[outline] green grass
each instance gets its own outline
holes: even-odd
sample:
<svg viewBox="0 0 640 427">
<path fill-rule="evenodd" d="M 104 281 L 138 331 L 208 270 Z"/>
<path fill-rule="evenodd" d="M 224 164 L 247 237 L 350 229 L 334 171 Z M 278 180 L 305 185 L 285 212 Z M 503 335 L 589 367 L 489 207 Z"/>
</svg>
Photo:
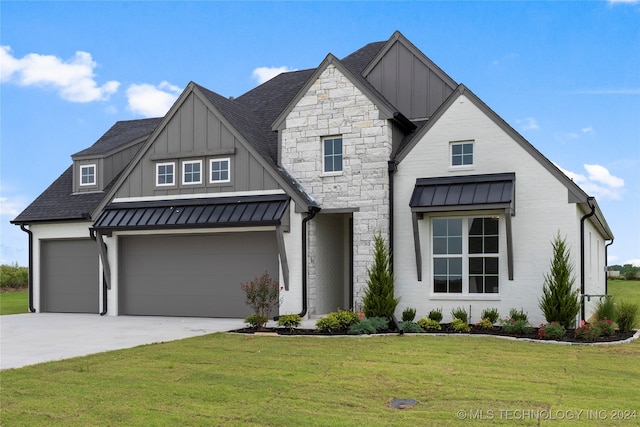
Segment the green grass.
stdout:
<svg viewBox="0 0 640 427">
<path fill-rule="evenodd" d="M 28 292 L 8 292 L 6 293 L 0 293 L 0 315 L 8 315 L 13 314 L 28 313 Z"/>
<path fill-rule="evenodd" d="M 640 305 L 640 280 L 629 281 L 625 280 L 610 280 L 608 282 L 608 292 L 613 296 L 616 301 L 624 301 L 634 303 Z"/>
</svg>

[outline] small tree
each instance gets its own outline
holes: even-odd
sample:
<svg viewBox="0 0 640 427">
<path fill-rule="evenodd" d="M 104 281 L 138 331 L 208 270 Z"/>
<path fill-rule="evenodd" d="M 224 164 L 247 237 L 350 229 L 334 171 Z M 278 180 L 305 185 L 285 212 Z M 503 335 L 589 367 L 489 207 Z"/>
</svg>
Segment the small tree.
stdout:
<svg viewBox="0 0 640 427">
<path fill-rule="evenodd" d="M 279 287 L 278 282 L 272 279 L 266 271 L 260 278 L 256 277 L 253 281 L 246 283 L 241 286 L 246 295 L 246 303 L 251 306 L 254 312 L 251 323 L 255 323 L 256 327 L 259 329 L 265 326 L 269 315 L 274 308 L 278 307 L 280 303 L 279 294 Z"/>
<path fill-rule="evenodd" d="M 575 277 L 573 275 L 573 265 L 570 260 L 570 251 L 566 244 L 566 239 L 562 239 L 559 232 L 552 242 L 553 252 L 553 256 L 549 273 L 545 274 L 545 283 L 543 287 L 543 295 L 539 302 L 539 306 L 548 322 L 558 322 L 567 329 L 572 329 L 575 323 L 575 319 L 580 309 L 579 293 L 574 288 Z"/>
<path fill-rule="evenodd" d="M 391 318 L 394 314 L 396 308 L 400 300 L 394 296 L 394 278 L 390 268 L 390 253 L 382 236 L 379 232 L 374 238 L 374 259 L 373 264 L 368 270 L 367 288 L 365 290 L 363 299 L 364 313 L 367 318 L 376 317 L 380 317 Z"/>
</svg>

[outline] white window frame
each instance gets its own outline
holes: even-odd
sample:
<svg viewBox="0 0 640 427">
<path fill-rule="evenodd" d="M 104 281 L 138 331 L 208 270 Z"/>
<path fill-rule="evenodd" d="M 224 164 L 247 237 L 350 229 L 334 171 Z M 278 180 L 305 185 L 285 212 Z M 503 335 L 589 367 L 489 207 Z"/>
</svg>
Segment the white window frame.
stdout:
<svg viewBox="0 0 640 427">
<path fill-rule="evenodd" d="M 97 182 L 97 168 L 96 164 L 88 164 L 86 165 L 80 165 L 80 180 L 79 185 L 82 186 L 95 186 Z M 92 182 L 88 182 L 84 183 L 83 180 L 84 174 L 83 176 L 83 171 L 88 169 L 93 169 L 93 171 L 92 178 L 93 178 Z"/>
<path fill-rule="evenodd" d="M 344 170 L 344 138 L 340 135 L 333 136 L 329 136 L 321 138 L 322 152 L 322 175 L 329 176 L 342 175 Z M 341 169 L 336 171 L 327 171 L 326 157 L 325 146 L 325 142 L 331 140 L 335 140 L 340 138 L 341 144 L 341 155 L 340 153 L 341 161 Z M 332 155 L 335 156 L 335 153 Z"/>
<path fill-rule="evenodd" d="M 176 166 L 175 162 L 163 162 L 161 163 L 156 163 L 156 186 L 160 187 L 169 186 L 175 186 L 176 178 Z M 172 166 L 172 182 L 168 183 L 160 183 L 159 181 L 160 175 L 160 171 L 159 171 L 161 166 Z"/>
<path fill-rule="evenodd" d="M 230 158 L 215 158 L 209 160 L 209 183 L 214 184 L 222 183 L 226 183 L 231 181 L 231 163 Z M 225 180 L 222 179 L 218 180 L 214 180 L 213 177 L 214 167 L 214 163 L 227 161 L 227 179 Z"/>
<path fill-rule="evenodd" d="M 203 180 L 202 175 L 203 175 L 202 160 L 186 160 L 182 162 L 182 185 L 193 185 L 202 184 Z M 187 174 L 185 166 L 188 165 L 195 165 L 195 164 L 199 165 L 199 181 L 187 181 Z"/>
<path fill-rule="evenodd" d="M 464 141 L 451 141 L 449 144 L 449 167 L 456 170 L 467 169 L 473 169 L 475 165 L 475 157 L 476 153 L 475 146 L 475 140 L 466 140 Z M 471 145 L 471 164 L 466 164 L 454 165 L 453 161 L 454 157 L 453 150 L 454 146 L 463 146 L 465 145 Z"/>
<path fill-rule="evenodd" d="M 432 216 L 429 221 L 430 237 L 430 298 L 435 299 L 484 299 L 491 300 L 500 298 L 501 292 L 504 285 L 504 280 L 503 269 L 507 262 L 505 229 L 503 225 L 504 217 L 502 214 L 494 214 L 485 212 L 479 213 L 471 213 L 463 215 L 442 215 Z M 469 221 L 475 218 L 498 218 L 498 252 L 494 254 L 489 253 L 485 254 L 469 254 Z M 498 293 L 485 292 L 479 293 L 473 292 L 469 292 L 469 259 L 479 257 L 494 257 L 498 258 Z M 435 254 L 433 245 L 434 233 L 433 219 L 462 219 L 462 250 L 461 254 Z M 435 282 L 434 259 L 439 258 L 455 258 L 458 257 L 462 259 L 462 292 L 458 293 L 442 292 L 435 292 Z"/>
</svg>

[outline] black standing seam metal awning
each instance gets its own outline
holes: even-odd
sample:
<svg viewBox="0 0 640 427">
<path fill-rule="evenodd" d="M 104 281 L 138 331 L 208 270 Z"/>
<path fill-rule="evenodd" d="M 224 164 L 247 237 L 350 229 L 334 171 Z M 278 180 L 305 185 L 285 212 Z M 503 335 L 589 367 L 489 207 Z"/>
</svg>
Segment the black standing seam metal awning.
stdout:
<svg viewBox="0 0 640 427">
<path fill-rule="evenodd" d="M 412 216 L 417 275 L 418 281 L 422 281 L 422 260 L 418 220 L 422 213 L 433 212 L 448 212 L 478 210 L 504 209 L 505 213 L 508 275 L 509 280 L 513 280 L 514 276 L 511 216 L 515 216 L 515 172 L 506 173 L 429 178 L 418 178 L 409 204 L 412 211 Z"/>
<path fill-rule="evenodd" d="M 107 206 L 94 223 L 93 228 L 102 234 L 114 231 L 195 228 L 209 228 L 255 226 L 278 226 L 289 204 L 290 197 L 285 194 L 276 195 L 222 197 L 153 201 L 113 203 Z"/>
</svg>

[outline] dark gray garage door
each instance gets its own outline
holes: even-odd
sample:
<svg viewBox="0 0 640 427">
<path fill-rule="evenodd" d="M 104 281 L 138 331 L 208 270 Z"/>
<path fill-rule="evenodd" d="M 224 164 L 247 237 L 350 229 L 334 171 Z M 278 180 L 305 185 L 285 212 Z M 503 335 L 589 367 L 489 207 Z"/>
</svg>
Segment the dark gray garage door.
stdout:
<svg viewBox="0 0 640 427">
<path fill-rule="evenodd" d="M 41 253 L 41 312 L 99 313 L 99 274 L 97 246 L 95 242 L 89 239 L 79 239 L 77 240 L 43 240 L 40 247 Z"/>
<path fill-rule="evenodd" d="M 119 242 L 119 314 L 242 318 L 252 314 L 240 285 L 262 275 L 266 271 L 277 280 L 279 272 L 275 232 L 242 232 L 238 233 L 217 233 L 205 235 L 191 235 L 121 236 Z"/>
</svg>

